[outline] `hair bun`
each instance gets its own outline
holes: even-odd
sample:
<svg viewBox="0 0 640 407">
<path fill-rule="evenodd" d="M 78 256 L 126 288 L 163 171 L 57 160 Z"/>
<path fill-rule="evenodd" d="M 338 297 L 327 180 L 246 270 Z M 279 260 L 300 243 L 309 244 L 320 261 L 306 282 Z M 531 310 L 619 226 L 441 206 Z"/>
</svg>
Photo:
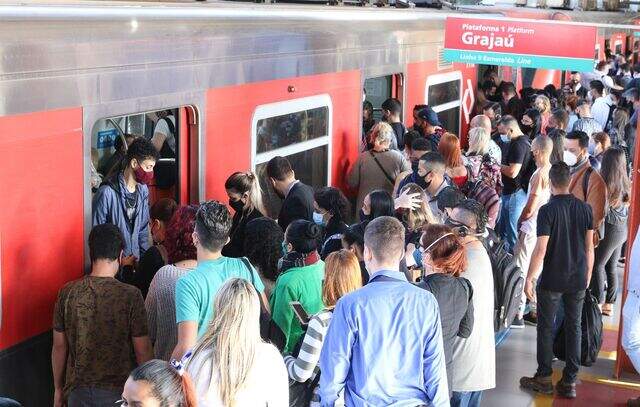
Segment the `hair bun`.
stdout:
<svg viewBox="0 0 640 407">
<path fill-rule="evenodd" d="M 318 239 L 321 235 L 322 231 L 320 227 L 320 226 L 315 223 L 311 222 L 309 222 L 306 228 L 305 233 L 305 237 L 308 239 Z"/>
</svg>

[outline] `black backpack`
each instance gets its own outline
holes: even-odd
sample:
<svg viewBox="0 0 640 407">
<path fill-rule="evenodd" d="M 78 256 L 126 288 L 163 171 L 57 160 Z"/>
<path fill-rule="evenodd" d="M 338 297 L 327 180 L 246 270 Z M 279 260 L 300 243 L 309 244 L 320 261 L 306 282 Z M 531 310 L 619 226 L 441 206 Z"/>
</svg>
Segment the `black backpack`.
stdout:
<svg viewBox="0 0 640 407">
<path fill-rule="evenodd" d="M 524 285 L 524 279 L 521 274 L 521 269 L 516 264 L 514 256 L 507 251 L 506 246 L 506 241 L 500 241 L 495 234 L 495 232 L 491 232 L 490 236 L 482 241 L 488 253 L 491 263 L 494 280 L 494 329 L 496 333 L 509 328 L 515 317 L 519 308 Z"/>
<path fill-rule="evenodd" d="M 582 311 L 581 332 L 581 365 L 586 366 L 591 366 L 595 363 L 602 344 L 602 336 L 603 328 L 602 315 L 595 297 L 591 294 L 590 290 L 586 290 L 585 298 Z M 553 347 L 553 352 L 557 358 L 564 361 L 566 357 L 564 321 L 563 322 L 554 340 Z"/>
</svg>

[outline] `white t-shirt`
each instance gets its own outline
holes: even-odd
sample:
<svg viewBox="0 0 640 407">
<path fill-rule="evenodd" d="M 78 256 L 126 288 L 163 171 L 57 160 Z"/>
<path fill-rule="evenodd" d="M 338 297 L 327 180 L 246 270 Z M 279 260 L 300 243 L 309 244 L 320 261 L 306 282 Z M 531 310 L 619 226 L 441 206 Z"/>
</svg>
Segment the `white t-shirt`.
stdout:
<svg viewBox="0 0 640 407">
<path fill-rule="evenodd" d="M 257 347 L 255 361 L 244 388 L 236 396 L 236 407 L 245 407 L 264 406 L 275 407 L 288 407 L 289 401 L 288 375 L 281 355 L 273 345 L 261 342 Z M 216 374 L 212 383 L 212 366 L 209 352 L 202 352 L 190 362 L 187 370 L 193 380 L 196 390 L 199 406 L 216 407 L 224 407 L 218 395 Z"/>
<path fill-rule="evenodd" d="M 460 392 L 488 390 L 494 388 L 496 382 L 494 320 L 494 291 L 493 276 L 490 259 L 484 247 L 467 244 L 465 248 L 467 256 L 468 268 L 461 276 L 469 280 L 473 288 L 474 326 L 469 338 L 455 338 L 453 345 L 452 361 L 453 371 L 451 387 L 452 391 Z"/>
<path fill-rule="evenodd" d="M 154 129 L 154 134 L 159 133 L 164 134 L 166 138 L 165 141 L 171 150 L 175 153 L 176 149 L 176 144 L 175 135 L 171 132 L 168 124 L 166 122 L 170 120 L 173 125 L 174 130 L 175 128 L 175 119 L 171 114 L 165 118 L 158 121 Z"/>
</svg>

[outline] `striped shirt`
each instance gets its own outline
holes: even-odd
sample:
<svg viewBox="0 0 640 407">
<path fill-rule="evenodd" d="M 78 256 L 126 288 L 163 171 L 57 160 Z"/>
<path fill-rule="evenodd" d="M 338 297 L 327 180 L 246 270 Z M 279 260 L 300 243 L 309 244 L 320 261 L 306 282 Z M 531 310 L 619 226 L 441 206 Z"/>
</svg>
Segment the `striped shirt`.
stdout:
<svg viewBox="0 0 640 407">
<path fill-rule="evenodd" d="M 288 373 L 290 379 L 299 382 L 304 382 L 308 380 L 314 380 L 319 371 L 318 363 L 324 339 L 330 323 L 333 313 L 331 310 L 324 309 L 310 318 L 306 332 L 297 358 L 290 355 L 285 355 L 284 360 Z M 314 390 L 310 406 L 315 407 L 320 405 L 318 393 L 318 385 Z M 336 404 L 337 407 L 345 404 L 341 398 Z"/>
</svg>

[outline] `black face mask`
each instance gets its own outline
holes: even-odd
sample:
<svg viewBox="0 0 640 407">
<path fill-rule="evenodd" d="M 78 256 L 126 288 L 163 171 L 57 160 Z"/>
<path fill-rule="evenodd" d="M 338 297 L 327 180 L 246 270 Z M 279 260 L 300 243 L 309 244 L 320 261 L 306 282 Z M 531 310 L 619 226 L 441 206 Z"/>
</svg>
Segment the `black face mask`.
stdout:
<svg viewBox="0 0 640 407">
<path fill-rule="evenodd" d="M 411 167 L 413 172 L 417 175 L 419 161 L 417 160 L 413 161 L 411 161 Z"/>
<path fill-rule="evenodd" d="M 244 203 L 240 200 L 235 200 L 229 199 L 229 206 L 236 212 L 242 212 L 244 208 Z"/>
<path fill-rule="evenodd" d="M 528 135 L 531 131 L 534 128 L 531 126 L 522 124 L 521 123 L 520 128 L 523 133 Z"/>
</svg>

